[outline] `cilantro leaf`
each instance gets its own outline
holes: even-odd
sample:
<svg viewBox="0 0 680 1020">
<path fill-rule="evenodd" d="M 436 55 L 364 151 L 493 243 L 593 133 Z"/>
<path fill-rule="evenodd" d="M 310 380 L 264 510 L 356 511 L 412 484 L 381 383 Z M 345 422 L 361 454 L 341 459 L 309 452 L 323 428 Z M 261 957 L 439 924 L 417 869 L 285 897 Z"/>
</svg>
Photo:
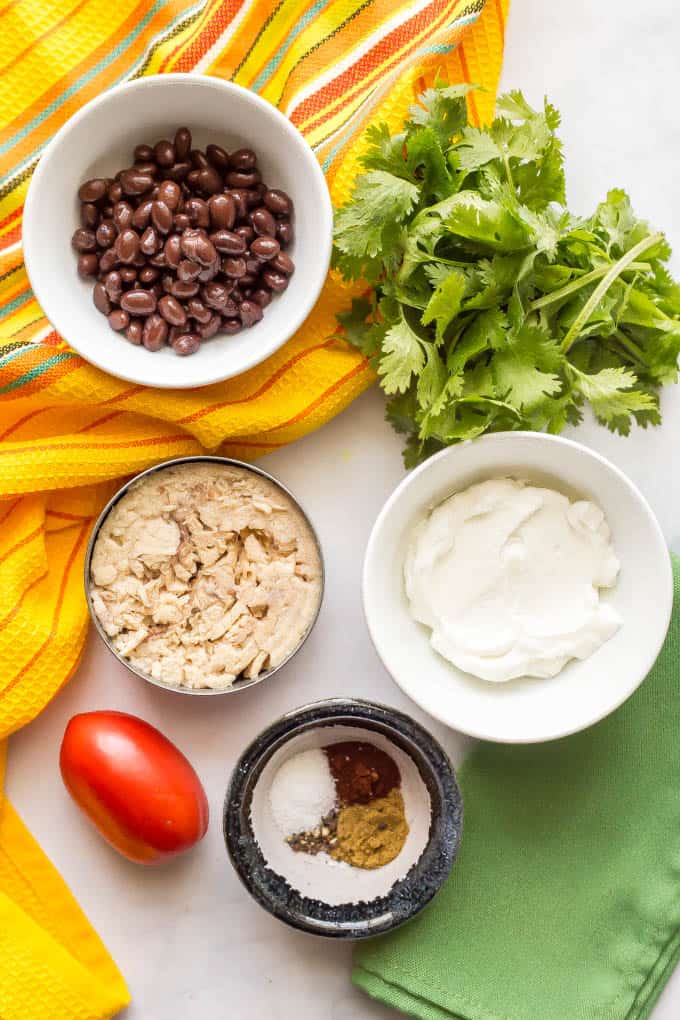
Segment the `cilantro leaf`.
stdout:
<svg viewBox="0 0 680 1020">
<path fill-rule="evenodd" d="M 435 334 L 437 345 L 443 342 L 445 329 L 458 314 L 465 289 L 465 279 L 462 273 L 453 271 L 446 277 L 432 294 L 428 304 L 421 318 L 422 325 L 428 325 L 433 322 L 437 323 Z"/>
<path fill-rule="evenodd" d="M 566 211 L 563 151 L 558 135 L 559 115 L 547 100 L 535 110 L 517 90 L 499 98 L 495 122 L 480 129 L 467 124 L 466 87 L 439 83 L 427 91 L 397 134 L 384 125 L 372 126 L 351 201 L 337 212 L 334 264 L 348 280 L 363 277 L 372 288 L 371 300 L 359 299 L 339 318 L 347 339 L 372 360 L 387 396 L 387 419 L 406 437 L 405 462 L 411 466 L 447 445 L 499 430 L 532 429 L 558 433 L 569 424 L 577 426 L 588 406 L 603 425 L 626 435 L 634 422 L 643 427 L 660 422 L 659 387 L 677 379 L 680 350 L 680 288 L 666 268 L 671 253 L 665 238 L 636 216 L 626 193 L 614 188 L 589 218 L 577 220 Z"/>
<path fill-rule="evenodd" d="M 563 356 L 558 347 L 541 328 L 536 326 L 525 326 L 518 333 L 499 348 L 493 360 L 493 371 L 497 389 L 507 402 L 519 411 L 530 409 L 544 402 L 545 398 L 555 396 L 562 388 L 561 378 L 555 371 L 561 367 Z"/>
<path fill-rule="evenodd" d="M 382 348 L 383 352 L 378 369 L 385 392 L 391 394 L 406 391 L 413 375 L 421 374 L 425 364 L 425 351 L 422 341 L 402 316 L 397 323 L 389 328 L 385 334 Z"/>
<path fill-rule="evenodd" d="M 342 255 L 351 257 L 355 262 L 340 262 L 355 279 L 359 276 L 366 259 L 371 259 L 379 255 L 388 236 L 393 237 L 394 225 L 405 219 L 418 199 L 417 186 L 385 171 L 373 170 L 359 178 L 353 192 L 351 201 L 338 211 L 335 222 L 335 247 Z"/>
</svg>

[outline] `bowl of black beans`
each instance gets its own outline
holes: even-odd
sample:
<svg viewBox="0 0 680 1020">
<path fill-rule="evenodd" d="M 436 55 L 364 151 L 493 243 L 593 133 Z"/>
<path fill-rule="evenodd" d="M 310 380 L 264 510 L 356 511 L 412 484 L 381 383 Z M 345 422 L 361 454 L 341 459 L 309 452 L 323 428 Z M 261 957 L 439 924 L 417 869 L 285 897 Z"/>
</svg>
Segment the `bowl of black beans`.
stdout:
<svg viewBox="0 0 680 1020">
<path fill-rule="evenodd" d="M 61 128 L 44 152 L 31 181 L 24 211 L 23 242 L 27 269 L 33 290 L 51 324 L 77 352 L 96 366 L 130 382 L 161 387 L 189 388 L 222 381 L 248 370 L 274 353 L 302 325 L 318 298 L 328 271 L 332 240 L 332 208 L 323 173 L 308 143 L 284 115 L 251 91 L 216 78 L 189 74 L 149 76 L 114 88 L 88 103 Z"/>
</svg>

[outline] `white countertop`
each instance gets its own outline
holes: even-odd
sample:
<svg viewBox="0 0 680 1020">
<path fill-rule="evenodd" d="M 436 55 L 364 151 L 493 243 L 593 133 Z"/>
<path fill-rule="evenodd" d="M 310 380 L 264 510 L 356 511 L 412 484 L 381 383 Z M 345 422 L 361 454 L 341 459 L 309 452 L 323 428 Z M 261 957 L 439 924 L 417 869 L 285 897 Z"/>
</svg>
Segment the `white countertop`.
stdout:
<svg viewBox="0 0 680 1020">
<path fill-rule="evenodd" d="M 399 439 L 383 421 L 381 395 L 373 390 L 318 433 L 261 461 L 299 496 L 318 527 L 327 562 L 327 594 L 319 622 L 302 653 L 273 681 L 234 697 L 207 700 L 174 696 L 138 681 L 114 660 L 93 634 L 78 674 L 39 719 L 10 740 L 8 792 L 18 810 L 70 885 L 125 974 L 134 999 L 125 1020 L 210 1020 L 227 1015 L 262 1020 L 273 1015 L 289 1020 L 386 1020 L 400 1015 L 371 1001 L 349 984 L 350 947 L 318 941 L 285 928 L 251 901 L 233 872 L 224 852 L 220 820 L 222 800 L 232 765 L 246 743 L 276 716 L 308 701 L 334 695 L 366 696 L 402 708 L 426 723 L 459 762 L 465 741 L 426 717 L 403 696 L 384 671 L 371 646 L 362 617 L 359 586 L 362 554 L 375 514 L 403 474 Z M 679 251 L 673 266 L 680 276 L 680 119 L 678 115 L 680 12 L 674 0 L 574 0 L 570 3 L 513 0 L 502 87 L 523 89 L 535 105 L 546 91 L 562 113 L 571 208 L 585 214 L 612 185 L 627 188 L 637 211 L 666 232 Z M 74 713 L 103 707 L 135 712 L 159 727 L 187 753 L 203 779 L 211 802 L 212 824 L 207 838 L 194 853 L 162 869 L 145 870 L 128 863 L 109 849 L 70 802 L 58 776 L 58 748 L 66 722 Z M 648 498 L 671 545 L 680 553 L 680 389 L 668 388 L 663 399 L 663 428 L 636 432 L 624 441 L 590 423 L 571 433 L 609 457 L 630 475 Z M 678 971 L 653 1012 L 654 1020 L 676 1020 L 680 1010 L 680 975 Z"/>
</svg>

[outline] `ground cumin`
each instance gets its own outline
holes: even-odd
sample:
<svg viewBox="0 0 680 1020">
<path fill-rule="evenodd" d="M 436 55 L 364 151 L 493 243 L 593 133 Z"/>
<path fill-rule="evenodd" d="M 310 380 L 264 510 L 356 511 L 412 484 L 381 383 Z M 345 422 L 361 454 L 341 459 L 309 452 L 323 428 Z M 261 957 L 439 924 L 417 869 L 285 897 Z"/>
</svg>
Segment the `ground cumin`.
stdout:
<svg viewBox="0 0 680 1020">
<path fill-rule="evenodd" d="M 366 804 L 354 804 L 340 808 L 337 820 L 336 844 L 330 852 L 333 858 L 344 861 L 356 867 L 367 869 L 377 868 L 387 864 L 396 858 L 404 846 L 409 830 L 405 815 L 403 796 L 398 789 L 392 788 L 387 796 L 375 799 Z"/>
</svg>

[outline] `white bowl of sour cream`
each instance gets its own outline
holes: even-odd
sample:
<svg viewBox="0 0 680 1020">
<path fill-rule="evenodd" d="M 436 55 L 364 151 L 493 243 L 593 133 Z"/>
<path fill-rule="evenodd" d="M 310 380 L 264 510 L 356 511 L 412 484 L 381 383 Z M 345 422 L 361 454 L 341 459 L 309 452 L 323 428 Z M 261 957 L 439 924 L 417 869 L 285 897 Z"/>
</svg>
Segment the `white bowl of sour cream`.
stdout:
<svg viewBox="0 0 680 1020">
<path fill-rule="evenodd" d="M 668 630 L 673 594 L 670 558 L 661 530 L 647 502 L 627 477 L 603 457 L 573 441 L 538 433 L 500 433 L 455 446 L 431 458 L 408 476 L 388 500 L 375 523 L 366 552 L 363 579 L 364 607 L 370 634 L 383 663 L 404 692 L 431 715 L 463 733 L 497 742 L 526 743 L 555 739 L 586 728 L 612 712 L 636 690 L 653 665 Z"/>
</svg>

